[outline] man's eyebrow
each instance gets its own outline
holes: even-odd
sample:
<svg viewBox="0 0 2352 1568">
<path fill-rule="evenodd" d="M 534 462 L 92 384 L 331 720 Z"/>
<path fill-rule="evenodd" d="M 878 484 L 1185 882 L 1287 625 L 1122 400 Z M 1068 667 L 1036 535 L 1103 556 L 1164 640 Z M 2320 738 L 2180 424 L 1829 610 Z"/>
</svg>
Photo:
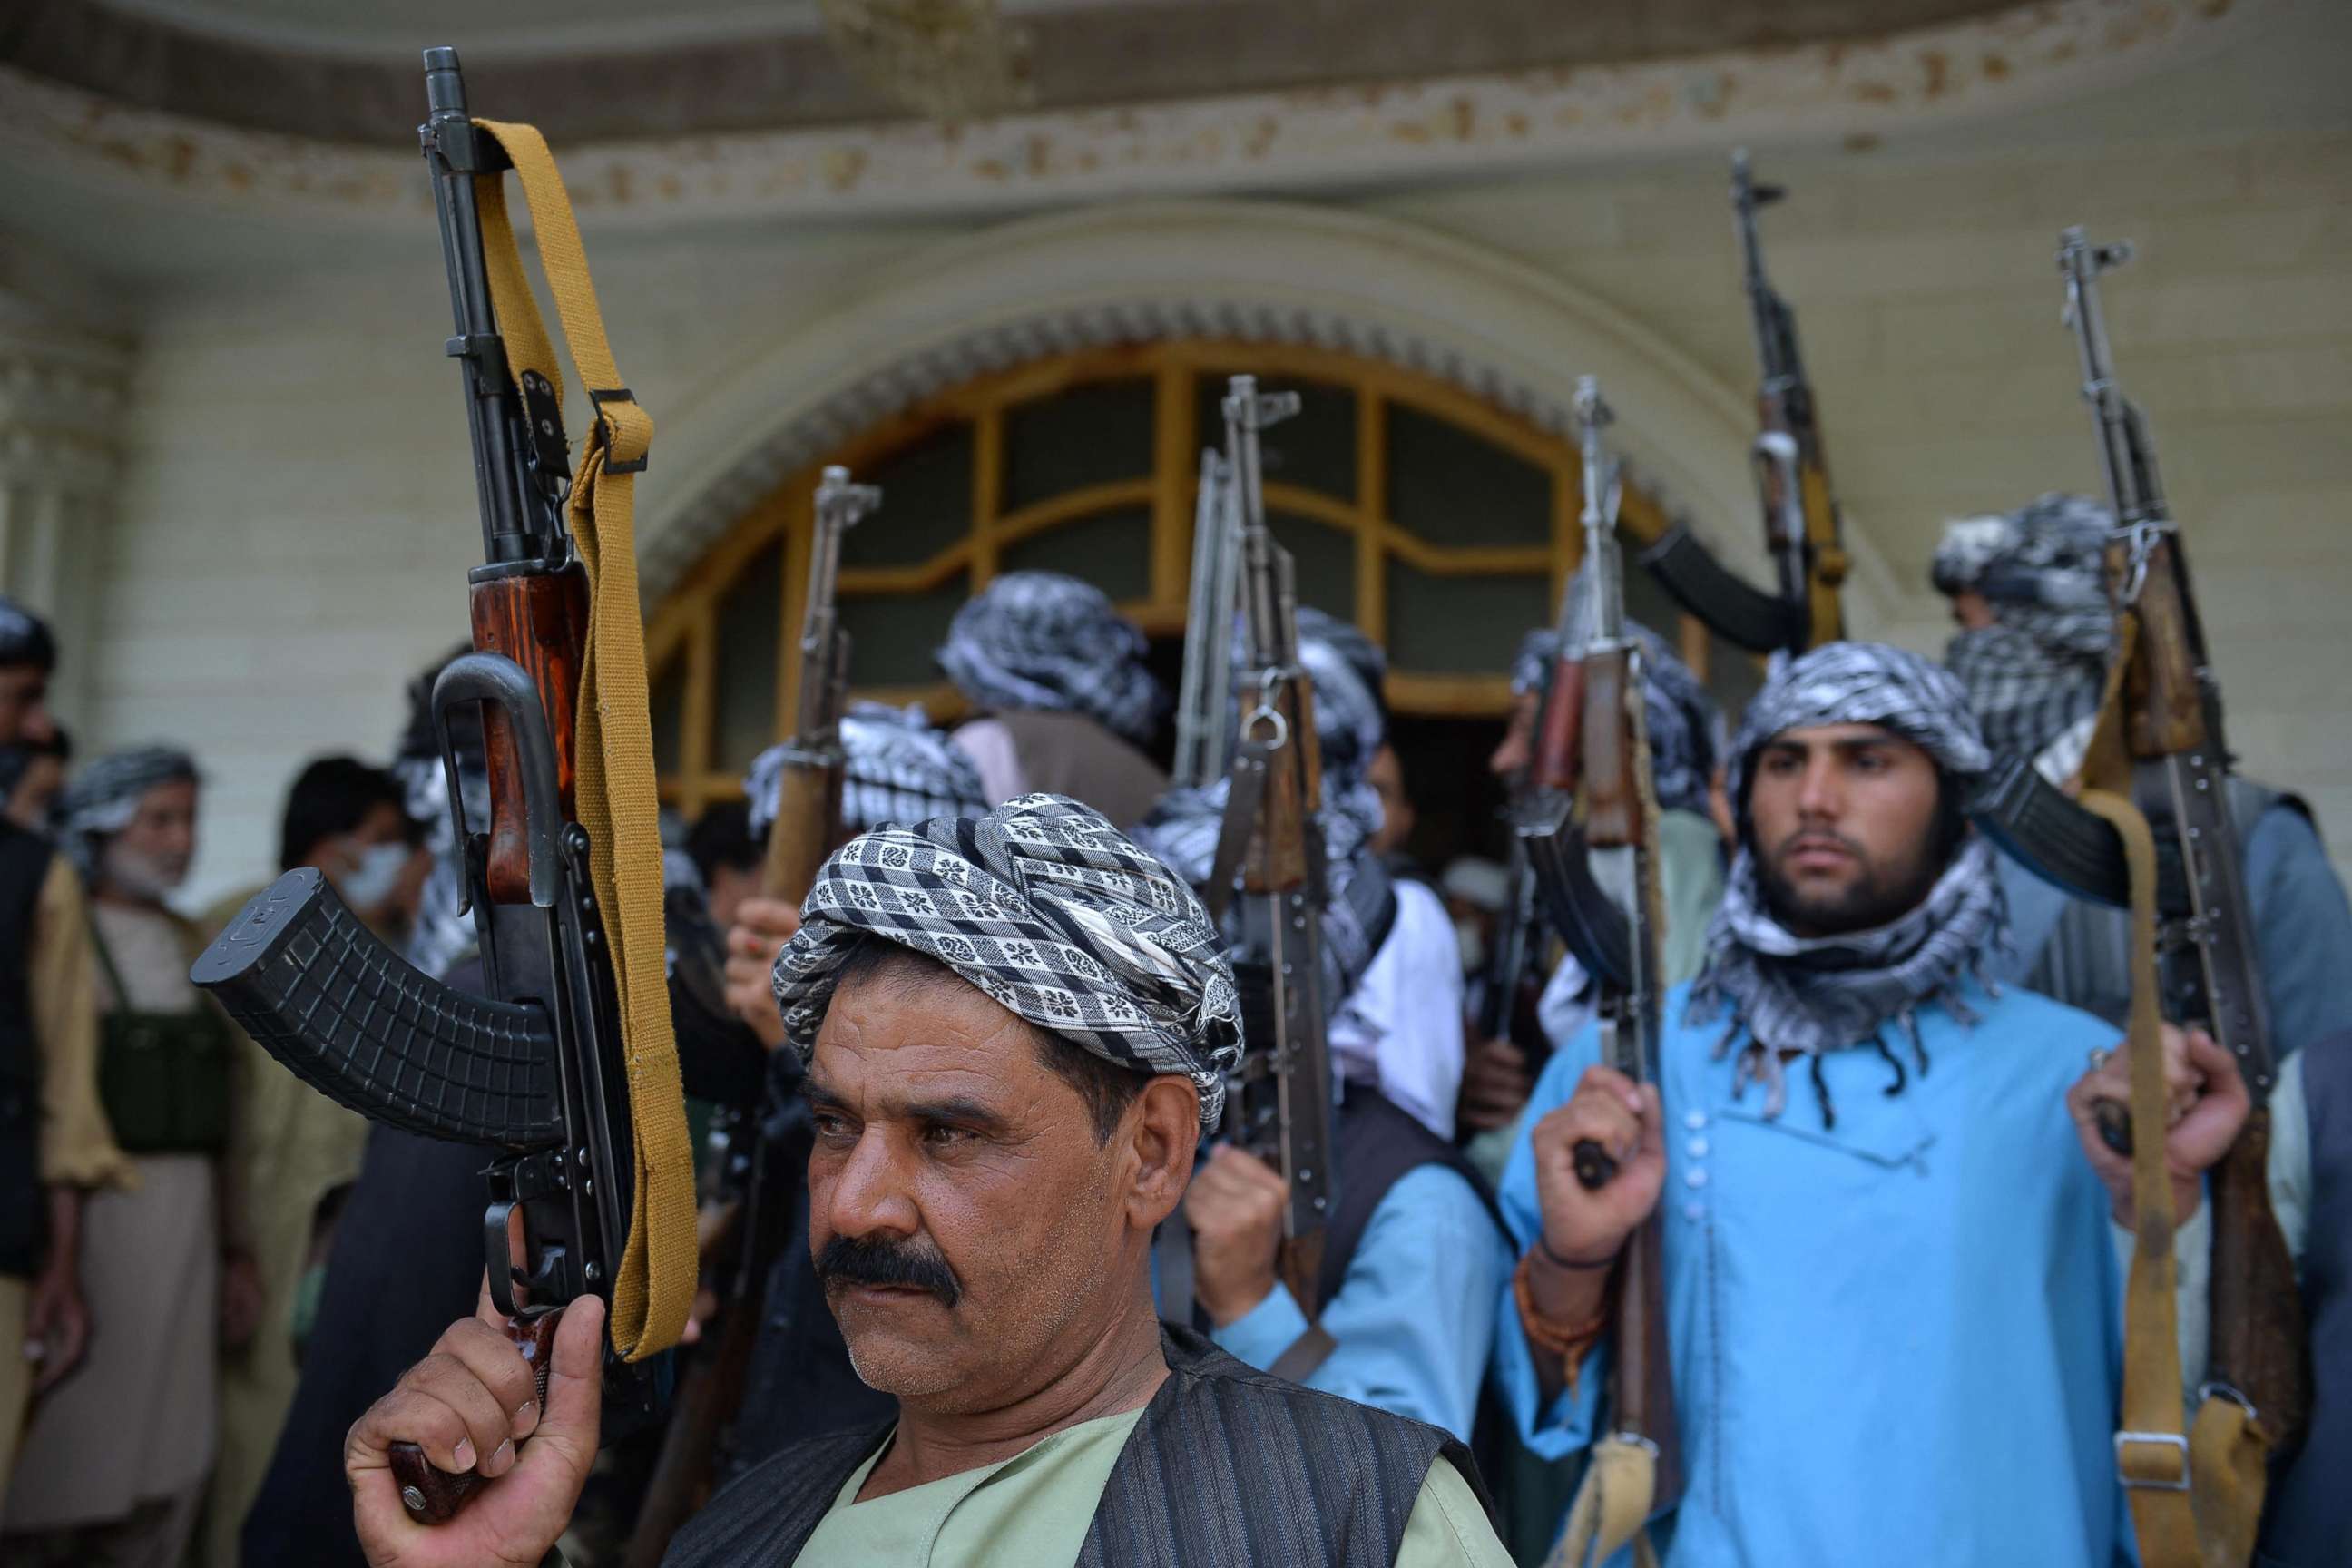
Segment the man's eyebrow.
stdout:
<svg viewBox="0 0 2352 1568">
<path fill-rule="evenodd" d="M 984 1131 L 1002 1131 L 1007 1124 L 1006 1119 L 993 1108 L 980 1100 L 968 1096 L 953 1095 L 936 1100 L 904 1102 L 898 1109 L 908 1118 L 923 1121 L 960 1125 Z"/>
<path fill-rule="evenodd" d="M 846 1102 L 842 1096 L 818 1079 L 810 1076 L 803 1078 L 800 1091 L 803 1100 L 812 1105 L 838 1110 L 846 1109 Z"/>
</svg>

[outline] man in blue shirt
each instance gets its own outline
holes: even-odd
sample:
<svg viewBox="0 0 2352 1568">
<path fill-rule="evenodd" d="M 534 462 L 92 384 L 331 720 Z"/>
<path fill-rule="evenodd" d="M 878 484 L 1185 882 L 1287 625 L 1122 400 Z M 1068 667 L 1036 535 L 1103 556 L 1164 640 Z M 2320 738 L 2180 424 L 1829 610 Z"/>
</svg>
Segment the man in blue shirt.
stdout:
<svg viewBox="0 0 2352 1568">
<path fill-rule="evenodd" d="M 2130 1555 L 2112 1447 L 2120 1350 L 2118 1278 L 2102 1185 L 2077 1150 L 2063 1096 L 2092 1050 L 2116 1043 L 2111 1027 L 2028 993 L 1989 989 L 1977 972 L 2002 921 L 1991 850 L 1968 830 L 1958 805 L 1989 756 L 1958 682 L 1915 655 L 1871 645 L 1834 644 L 1793 661 L 1759 693 L 1732 751 L 1729 784 L 1741 842 L 1699 979 L 1667 994 L 1656 1084 L 1637 1084 L 1601 1065 L 1591 1028 L 1556 1055 L 1538 1083 L 1503 1179 L 1501 1206 L 1524 1255 L 1499 1311 L 1496 1372 L 1531 1448 L 1562 1458 L 1603 1435 L 1611 1269 L 1626 1238 L 1655 1211 L 1664 1213 L 1666 1328 L 1687 1487 L 1649 1531 L 1670 1568 L 1758 1563 L 2035 1564 L 2101 1568 Z M 1621 1173 L 1596 1192 L 1579 1184 L 1572 1149 L 1586 1138 L 1610 1149 Z"/>
</svg>

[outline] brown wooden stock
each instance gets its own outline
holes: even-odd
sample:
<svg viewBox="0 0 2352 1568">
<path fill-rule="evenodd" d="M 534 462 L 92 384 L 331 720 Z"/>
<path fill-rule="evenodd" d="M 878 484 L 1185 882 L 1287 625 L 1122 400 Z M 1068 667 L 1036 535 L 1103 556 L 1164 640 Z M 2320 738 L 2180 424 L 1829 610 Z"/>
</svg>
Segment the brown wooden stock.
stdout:
<svg viewBox="0 0 2352 1568">
<path fill-rule="evenodd" d="M 1583 692 L 1581 745 L 1586 838 L 1594 848 L 1616 847 L 1639 842 L 1643 834 L 1636 762 L 1627 719 L 1629 658 L 1624 648 L 1588 654 L 1581 662 Z"/>
<path fill-rule="evenodd" d="M 1320 1279 L 1325 1251 L 1326 1232 L 1319 1228 L 1286 1240 L 1280 1247 L 1278 1261 L 1283 1280 L 1304 1315 L 1312 1322 L 1319 1316 Z"/>
<path fill-rule="evenodd" d="M 2159 540 L 2149 552 L 2146 578 L 2135 607 L 2140 634 L 2126 684 L 2130 749 L 2137 757 L 2150 758 L 2193 751 L 2206 742 L 2202 698 L 2197 673 L 2198 666 L 2178 563 L 2169 541 Z M 2111 564 L 2111 575 L 2120 576 L 2120 563 Z"/>
<path fill-rule="evenodd" d="M 1612 1401 L 1615 1430 L 1644 1436 L 1657 1447 L 1652 1511 L 1669 1509 L 1683 1491 L 1682 1458 L 1665 1328 L 1662 1221 L 1654 1213 L 1629 1239 L 1619 1262 L 1617 1307 L 1612 1320 L 1615 1341 L 1612 1370 Z"/>
<path fill-rule="evenodd" d="M 523 668 L 537 688 L 551 731 L 557 765 L 557 782 L 564 816 L 573 816 L 576 710 L 588 620 L 585 574 L 576 566 L 561 572 L 518 574 L 476 583 L 469 591 L 469 613 L 475 650 L 503 655 Z M 490 806 L 487 881 L 490 899 L 502 904 L 529 901 L 530 872 L 524 795 L 509 721 L 502 710 L 485 703 L 483 721 Z"/>
<path fill-rule="evenodd" d="M 1313 742 L 1311 701 L 1303 680 L 1294 678 L 1281 682 L 1274 701 L 1289 724 L 1287 742 L 1271 753 L 1265 797 L 1244 870 L 1244 889 L 1255 894 L 1294 889 L 1307 879 L 1307 816 L 1318 803 L 1319 763 Z"/>
<path fill-rule="evenodd" d="M 772 826 L 761 878 L 761 892 L 768 897 L 800 904 L 806 897 L 826 856 L 833 849 L 838 816 L 839 770 L 812 763 L 788 765 L 782 775 L 777 815 Z"/>
<path fill-rule="evenodd" d="M 2209 1173 L 2209 1197 L 2213 1205 L 2209 1377 L 2240 1390 L 2255 1407 L 2261 1431 L 2274 1453 L 2290 1453 L 2299 1445 L 2308 1421 L 2309 1378 L 2306 1327 L 2293 1261 L 2270 1205 L 2266 1172 L 2271 1133 L 2269 1108 L 2254 1109 L 2223 1160 Z"/>
<path fill-rule="evenodd" d="M 1585 701 L 1583 668 L 1580 660 L 1564 658 L 1556 663 L 1553 679 L 1539 719 L 1528 780 L 1529 788 L 1541 791 L 1575 789 L 1581 763 L 1582 716 Z"/>
<path fill-rule="evenodd" d="M 475 1471 L 447 1472 L 433 1465 L 418 1444 L 396 1441 L 387 1447 L 387 1460 L 405 1510 L 421 1524 L 441 1524 L 455 1517 L 490 1480 Z M 552 1342 L 561 1316 L 561 1310 L 505 1321 L 502 1330 L 533 1369 L 540 1411 L 544 1417 Z"/>
<path fill-rule="evenodd" d="M 1842 606 L 1842 585 L 1849 572 L 1849 561 L 1843 548 L 1839 521 L 1827 475 L 1818 451 L 1818 432 L 1800 460 L 1800 500 L 1804 515 L 1808 552 L 1811 647 L 1843 639 L 1845 635 Z"/>
</svg>

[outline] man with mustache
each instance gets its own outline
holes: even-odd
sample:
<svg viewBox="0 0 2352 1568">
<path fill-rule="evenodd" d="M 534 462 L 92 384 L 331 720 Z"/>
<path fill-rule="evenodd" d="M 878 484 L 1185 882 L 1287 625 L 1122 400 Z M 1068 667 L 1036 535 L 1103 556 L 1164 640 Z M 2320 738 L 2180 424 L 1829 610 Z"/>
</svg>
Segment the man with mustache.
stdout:
<svg viewBox="0 0 2352 1568">
<path fill-rule="evenodd" d="M 1563 1047 L 1539 1079 L 1502 1182 L 1501 1203 L 1524 1254 L 1497 1338 L 1498 1373 L 1531 1448 L 1557 1458 L 1604 1436 L 1612 1268 L 1627 1238 L 1655 1212 L 1663 1215 L 1666 1328 L 1687 1487 L 1656 1533 L 1669 1568 L 1759 1563 L 1967 1564 L 2016 1562 L 2105 1568 L 2129 1550 L 2112 1439 L 2119 1384 L 2120 1276 L 2107 1192 L 2078 1150 L 2065 1094 L 2092 1050 L 2116 1044 L 2112 1026 L 2021 990 L 1990 988 L 1979 976 L 2003 921 L 1991 853 L 1960 812 L 1969 781 L 1990 762 L 1958 682 L 1926 660 L 1892 647 L 1841 642 L 1794 659 L 1759 692 L 1730 752 L 1729 792 L 1741 841 L 1698 980 L 1666 995 L 1655 1084 L 1638 1084 L 1600 1064 L 1593 1029 Z M 1601 1142 L 1620 1168 L 1598 1191 L 1579 1183 L 1574 1151 L 1580 1139 Z M 2189 1058 L 2211 1073 L 2228 1058 L 2193 1036 Z"/>
<path fill-rule="evenodd" d="M 1502 1564 L 1462 1446 L 1434 1428 L 1257 1373 L 1152 1313 L 1150 1235 L 1182 1198 L 1201 1127 L 1214 1121 L 1240 1046 L 1234 987 L 1213 925 L 1189 889 L 1093 811 L 1063 797 L 1029 795 L 986 814 L 861 834 L 828 860 L 775 967 L 788 1044 L 805 1058 L 817 1135 L 809 1167 L 812 1246 L 859 1375 L 898 1398 L 898 1421 L 788 1447 L 724 1490 L 671 1545 L 675 1568 L 891 1563 Z M 486 1322 L 463 1321 L 353 1428 L 345 1455 L 371 1561 L 415 1568 L 540 1563 L 568 1514 L 594 1446 L 597 1310 L 592 1298 L 572 1307 L 557 1337 L 543 1413 L 522 1359 Z M 418 1440 L 437 1464 L 501 1478 L 452 1523 L 426 1531 L 404 1518 L 383 1453 L 399 1439 Z"/>
</svg>

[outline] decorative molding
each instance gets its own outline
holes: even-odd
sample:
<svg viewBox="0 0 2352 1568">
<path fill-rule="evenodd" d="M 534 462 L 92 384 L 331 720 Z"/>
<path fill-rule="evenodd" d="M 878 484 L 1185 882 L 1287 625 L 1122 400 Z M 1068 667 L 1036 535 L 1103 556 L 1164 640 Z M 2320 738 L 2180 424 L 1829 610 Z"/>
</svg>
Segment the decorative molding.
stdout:
<svg viewBox="0 0 2352 1568">
<path fill-rule="evenodd" d="M 119 470 L 118 438 L 128 397 L 131 352 L 129 342 L 80 329 L 39 321 L 10 297 L 0 296 L 0 484 L 80 495 L 110 490 Z"/>
<path fill-rule="evenodd" d="M 573 196 L 588 220 L 615 228 L 819 213 L 1012 209 L 1041 203 L 1209 191 L 1290 190 L 1370 179 L 1425 178 L 1470 168 L 1549 167 L 1755 142 L 1871 140 L 1896 132 L 2020 111 L 2198 58 L 2252 26 L 2282 0 L 2040 0 L 1985 16 L 1881 37 L 1651 60 L 1224 96 L 1010 116 L 961 127 L 919 124 L 725 133 L 568 146 L 562 151 Z M 414 221 L 425 198 L 406 148 L 371 151 L 231 129 L 110 101 L 18 71 L 0 69 L 0 146 L 218 201 L 270 203 L 332 221 Z"/>
<path fill-rule="evenodd" d="M 660 416 L 653 474 L 640 488 L 642 573 L 649 603 L 668 590 L 732 523 L 792 474 L 826 458 L 849 437 L 938 393 L 992 371 L 1076 350 L 1164 338 L 1219 338 L 1315 345 L 1403 366 L 1454 384 L 1549 431 L 1566 434 L 1578 374 L 1599 374 L 1622 416 L 1618 433 L 1646 482 L 1732 559 L 1762 572 L 1746 452 L 1753 433 L 1751 403 L 1642 324 L 1542 270 L 1415 226 L 1362 214 L 1270 203 L 1192 202 L 1098 208 L 1013 224 L 935 248 L 865 297 L 797 329 L 740 373 Z M 1855 587 L 1869 611 L 1900 601 L 1880 555 L 1857 536 Z"/>
</svg>

